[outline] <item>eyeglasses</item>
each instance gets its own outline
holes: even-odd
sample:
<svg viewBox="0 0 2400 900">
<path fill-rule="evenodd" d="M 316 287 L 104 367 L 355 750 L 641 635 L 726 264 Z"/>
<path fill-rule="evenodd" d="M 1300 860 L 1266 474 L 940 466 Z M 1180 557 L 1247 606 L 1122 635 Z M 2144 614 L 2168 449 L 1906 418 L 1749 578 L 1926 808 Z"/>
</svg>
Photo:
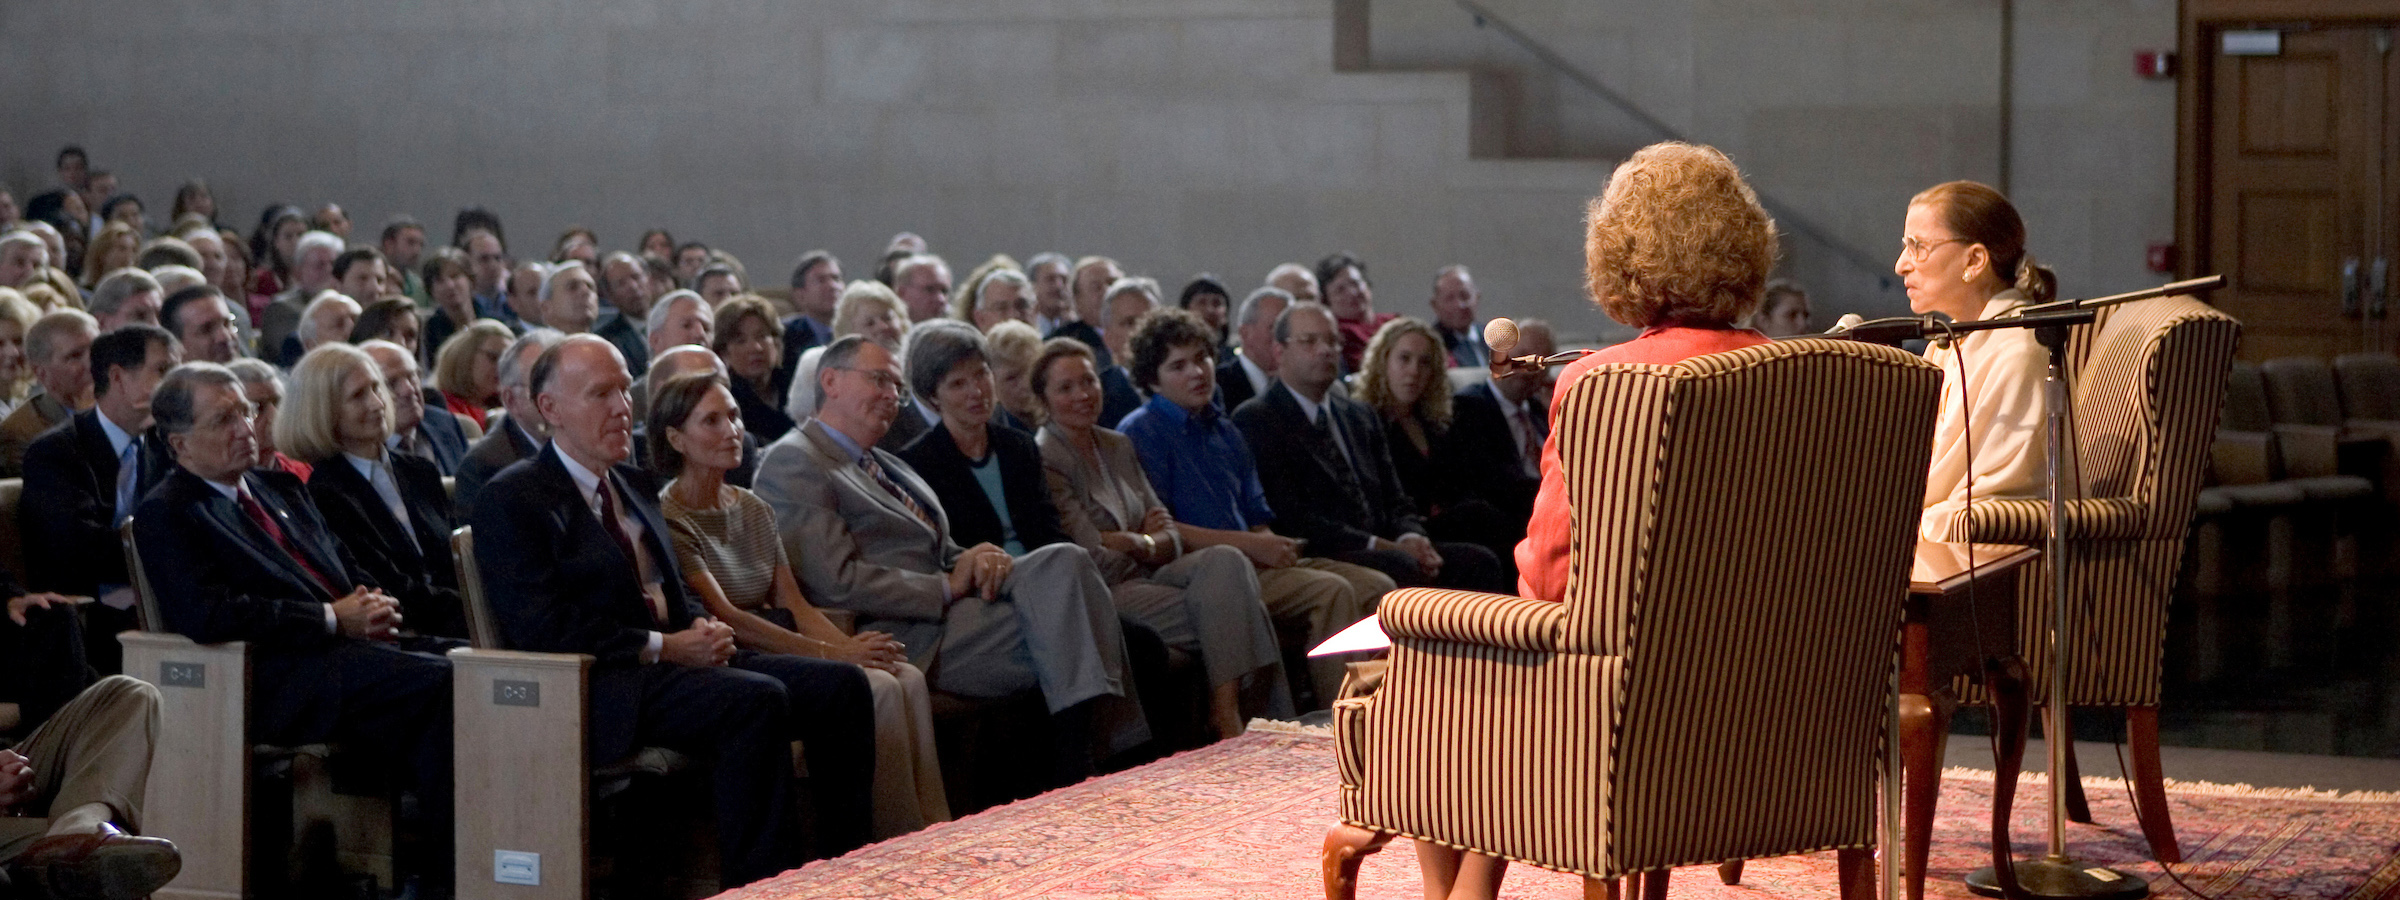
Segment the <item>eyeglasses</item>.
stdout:
<svg viewBox="0 0 2400 900">
<path fill-rule="evenodd" d="M 1967 238 L 1948 238 L 1930 241 L 1921 241 L 1914 237 L 1903 237 L 1903 253 L 1913 260 L 1920 261 L 1924 260 L 1932 250 L 1945 244 L 1957 242 L 1967 242 Z"/>
<path fill-rule="evenodd" d="M 887 372 L 881 371 L 875 371 L 846 367 L 830 367 L 834 370 L 857 373 L 869 378 L 878 388 L 888 390 L 899 390 L 903 385 L 901 379 Z"/>
</svg>

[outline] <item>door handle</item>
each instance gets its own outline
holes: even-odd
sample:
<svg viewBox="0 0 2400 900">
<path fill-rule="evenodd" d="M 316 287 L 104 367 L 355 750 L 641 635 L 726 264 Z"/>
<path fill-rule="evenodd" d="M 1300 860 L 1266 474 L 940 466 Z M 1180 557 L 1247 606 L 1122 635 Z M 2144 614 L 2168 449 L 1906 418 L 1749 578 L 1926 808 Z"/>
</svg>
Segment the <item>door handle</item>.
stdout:
<svg viewBox="0 0 2400 900">
<path fill-rule="evenodd" d="M 2377 257 L 2369 268 L 2366 291 L 2365 314 L 2367 319 L 2373 321 L 2385 318 L 2387 309 L 2388 259 L 2384 257 Z"/>
<path fill-rule="evenodd" d="M 2343 262 L 2340 275 L 2341 293 L 2341 313 L 2345 318 L 2358 319 L 2362 314 L 2362 299 L 2361 268 L 2360 259 L 2350 258 Z"/>
</svg>

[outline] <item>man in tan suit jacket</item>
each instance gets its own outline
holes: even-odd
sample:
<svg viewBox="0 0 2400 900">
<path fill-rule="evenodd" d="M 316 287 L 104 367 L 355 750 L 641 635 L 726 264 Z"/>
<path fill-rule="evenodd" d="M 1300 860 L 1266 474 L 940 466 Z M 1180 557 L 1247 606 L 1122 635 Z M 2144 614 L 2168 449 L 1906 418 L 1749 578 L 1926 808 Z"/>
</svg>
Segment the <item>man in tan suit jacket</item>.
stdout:
<svg viewBox="0 0 2400 900">
<path fill-rule="evenodd" d="M 26 332 L 24 350 L 41 390 L 0 421 L 0 477 L 21 477 L 23 456 L 36 437 L 92 404 L 93 384 L 89 362 L 89 349 L 98 332 L 96 320 L 80 310 L 62 309 L 44 315 Z"/>
</svg>

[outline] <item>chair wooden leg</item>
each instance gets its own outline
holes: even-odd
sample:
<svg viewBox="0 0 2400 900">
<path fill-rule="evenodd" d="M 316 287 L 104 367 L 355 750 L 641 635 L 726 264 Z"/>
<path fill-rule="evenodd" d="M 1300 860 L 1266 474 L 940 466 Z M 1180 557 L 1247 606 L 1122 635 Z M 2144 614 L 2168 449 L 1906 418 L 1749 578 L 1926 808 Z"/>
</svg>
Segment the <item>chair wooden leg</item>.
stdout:
<svg viewBox="0 0 2400 900">
<path fill-rule="evenodd" d="M 1364 857 L 1381 849 L 1392 840 L 1394 834 L 1362 828 L 1345 823 L 1337 823 L 1327 832 L 1323 845 L 1321 861 L 1325 897 L 1329 900 L 1349 900 L 1355 896 L 1358 871 Z"/>
<path fill-rule="evenodd" d="M 1587 876 L 1584 881 L 1584 900 L 1623 900 L 1618 879 L 1607 879 Z"/>
<path fill-rule="evenodd" d="M 2045 740 L 2063 740 L 2065 770 L 2062 775 L 2066 814 L 2068 821 L 2090 825 L 2093 821 L 2086 795 L 2080 780 L 2079 766 L 2073 743 L 2072 712 L 2069 708 L 2065 717 L 2069 725 L 2063 735 L 2050 735 L 2045 731 Z"/>
<path fill-rule="evenodd" d="M 1869 848 L 1850 848 L 1837 851 L 1837 863 L 1840 882 L 1839 893 L 1842 900 L 1869 900 L 1877 895 L 1873 850 Z"/>
<path fill-rule="evenodd" d="M 1641 884 L 1640 900 L 1666 900 L 1672 870 L 1660 869 L 1640 874 Z"/>
<path fill-rule="evenodd" d="M 2158 708 L 2154 706 L 2135 706 L 2126 709 L 2130 774 L 2139 801 L 2143 828 L 2154 855 L 2161 863 L 2181 863 L 2182 859 L 2174 831 L 2163 786 L 2163 772 L 2160 765 Z"/>
<path fill-rule="evenodd" d="M 1719 864 L 1717 870 L 1721 883 L 1728 885 L 1738 884 L 1743 874 L 1745 860 L 1736 859 Z"/>
<path fill-rule="evenodd" d="M 1907 900 L 1922 900 L 1925 866 L 1929 853 L 1930 837 L 1939 795 L 1941 771 L 1946 747 L 1947 730 L 1955 704 L 1945 697 L 1935 698 L 1918 695 L 1900 696 L 1900 736 L 1903 761 L 1904 812 L 1903 817 L 1904 844 L 1902 872 Z"/>
</svg>

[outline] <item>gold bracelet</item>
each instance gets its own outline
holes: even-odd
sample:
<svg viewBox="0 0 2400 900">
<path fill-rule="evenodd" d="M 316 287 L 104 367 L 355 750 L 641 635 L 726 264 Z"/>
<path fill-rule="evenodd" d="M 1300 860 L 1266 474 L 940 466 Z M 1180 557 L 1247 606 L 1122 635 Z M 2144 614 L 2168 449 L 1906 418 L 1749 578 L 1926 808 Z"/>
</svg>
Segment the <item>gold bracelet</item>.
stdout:
<svg viewBox="0 0 2400 900">
<path fill-rule="evenodd" d="M 1144 547 L 1144 555 L 1148 557 L 1155 557 L 1157 554 L 1157 548 L 1155 539 L 1147 533 L 1135 532 L 1136 536 L 1140 538 Z"/>
</svg>

